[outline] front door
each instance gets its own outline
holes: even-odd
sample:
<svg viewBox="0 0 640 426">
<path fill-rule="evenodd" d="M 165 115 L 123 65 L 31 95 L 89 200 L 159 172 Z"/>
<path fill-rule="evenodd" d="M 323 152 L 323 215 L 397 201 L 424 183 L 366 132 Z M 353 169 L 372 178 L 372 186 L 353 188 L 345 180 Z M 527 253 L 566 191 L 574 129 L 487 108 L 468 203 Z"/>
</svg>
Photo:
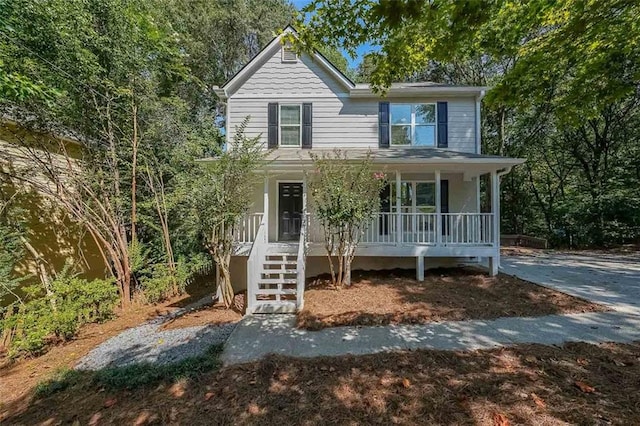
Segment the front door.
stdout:
<svg viewBox="0 0 640 426">
<path fill-rule="evenodd" d="M 279 227 L 278 238 L 279 241 L 290 241 L 299 239 L 302 220 L 303 208 L 303 183 L 286 183 L 282 182 L 278 184 L 279 197 L 278 200 L 278 223 Z"/>
</svg>

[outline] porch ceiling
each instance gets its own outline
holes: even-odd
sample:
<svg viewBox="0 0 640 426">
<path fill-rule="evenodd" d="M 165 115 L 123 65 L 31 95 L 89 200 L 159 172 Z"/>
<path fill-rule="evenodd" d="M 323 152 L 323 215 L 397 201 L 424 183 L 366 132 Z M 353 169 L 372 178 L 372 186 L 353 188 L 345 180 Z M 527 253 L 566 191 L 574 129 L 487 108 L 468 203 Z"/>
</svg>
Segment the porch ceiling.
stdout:
<svg viewBox="0 0 640 426">
<path fill-rule="evenodd" d="M 449 150 L 434 148 L 405 147 L 401 148 L 377 149 L 361 149 L 347 148 L 342 150 L 350 160 L 357 161 L 366 158 L 367 154 L 371 153 L 374 163 L 383 165 L 386 167 L 406 171 L 432 171 L 436 170 L 471 173 L 487 173 L 512 167 L 524 163 L 525 159 L 451 151 Z M 325 154 L 332 154 L 334 149 L 318 149 L 306 150 L 294 148 L 280 148 L 270 152 L 267 158 L 268 162 L 264 169 L 271 170 L 303 170 L 312 164 L 311 153 L 321 156 Z"/>
</svg>

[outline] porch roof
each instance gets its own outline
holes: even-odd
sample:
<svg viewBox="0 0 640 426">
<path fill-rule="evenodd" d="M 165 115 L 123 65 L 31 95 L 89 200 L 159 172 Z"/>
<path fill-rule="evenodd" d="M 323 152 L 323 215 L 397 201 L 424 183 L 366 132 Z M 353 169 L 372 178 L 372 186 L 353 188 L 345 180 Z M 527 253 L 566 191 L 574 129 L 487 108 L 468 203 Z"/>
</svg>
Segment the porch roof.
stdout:
<svg viewBox="0 0 640 426">
<path fill-rule="evenodd" d="M 444 169 L 465 171 L 467 166 L 477 171 L 488 172 L 512 167 L 524 163 L 525 159 L 461 152 L 429 147 L 411 147 L 393 148 L 385 149 L 343 148 L 342 152 L 346 153 L 347 159 L 355 161 L 363 160 L 370 152 L 374 163 L 405 168 L 422 168 L 427 165 L 429 169 L 435 170 L 439 168 Z M 312 163 L 310 153 L 320 156 L 324 154 L 332 155 L 334 149 L 314 149 L 280 148 L 270 152 L 267 157 L 268 163 L 264 168 L 271 169 L 287 169 L 303 167 Z"/>
</svg>

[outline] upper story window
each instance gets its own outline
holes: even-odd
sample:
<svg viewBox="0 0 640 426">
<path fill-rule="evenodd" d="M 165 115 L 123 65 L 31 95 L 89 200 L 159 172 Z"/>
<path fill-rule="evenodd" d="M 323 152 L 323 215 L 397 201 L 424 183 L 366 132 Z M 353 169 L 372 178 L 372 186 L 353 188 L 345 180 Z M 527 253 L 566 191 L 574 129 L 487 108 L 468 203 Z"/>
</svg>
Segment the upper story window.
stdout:
<svg viewBox="0 0 640 426">
<path fill-rule="evenodd" d="M 390 139 L 391 145 L 400 146 L 412 145 L 417 146 L 436 146 L 436 103 L 429 103 L 427 104 L 390 104 Z"/>
<path fill-rule="evenodd" d="M 290 44 L 286 44 L 282 46 L 281 53 L 281 58 L 282 62 L 297 62 L 298 57 L 297 54 Z"/>
<path fill-rule="evenodd" d="M 294 146 L 298 147 L 301 146 L 302 138 L 301 124 L 302 120 L 302 109 L 300 104 L 279 104 L 279 128 L 280 136 L 279 138 L 281 146 Z"/>
</svg>

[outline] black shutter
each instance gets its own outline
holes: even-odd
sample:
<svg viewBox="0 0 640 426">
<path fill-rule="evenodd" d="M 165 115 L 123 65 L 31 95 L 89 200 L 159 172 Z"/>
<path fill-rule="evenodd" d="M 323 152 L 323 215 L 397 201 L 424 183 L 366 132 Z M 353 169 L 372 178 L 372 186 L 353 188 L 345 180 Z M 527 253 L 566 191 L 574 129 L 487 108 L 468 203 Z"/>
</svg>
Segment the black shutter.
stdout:
<svg viewBox="0 0 640 426">
<path fill-rule="evenodd" d="M 448 148 L 448 106 L 447 102 L 437 102 L 437 146 L 440 148 Z"/>
<path fill-rule="evenodd" d="M 390 146 L 389 135 L 390 137 L 389 124 L 389 102 L 379 102 L 379 148 L 387 148 Z"/>
<path fill-rule="evenodd" d="M 279 112 L 278 103 L 268 103 L 268 148 L 272 149 L 278 147 L 278 112 Z"/>
<path fill-rule="evenodd" d="M 303 108 L 302 115 L 302 149 L 312 149 L 312 103 L 303 103 L 302 108 Z"/>
<path fill-rule="evenodd" d="M 449 184 L 448 180 L 441 180 L 440 193 L 440 207 L 441 213 L 449 213 Z M 442 235 L 449 235 L 449 225 L 447 220 L 443 216 L 442 223 Z"/>
</svg>

